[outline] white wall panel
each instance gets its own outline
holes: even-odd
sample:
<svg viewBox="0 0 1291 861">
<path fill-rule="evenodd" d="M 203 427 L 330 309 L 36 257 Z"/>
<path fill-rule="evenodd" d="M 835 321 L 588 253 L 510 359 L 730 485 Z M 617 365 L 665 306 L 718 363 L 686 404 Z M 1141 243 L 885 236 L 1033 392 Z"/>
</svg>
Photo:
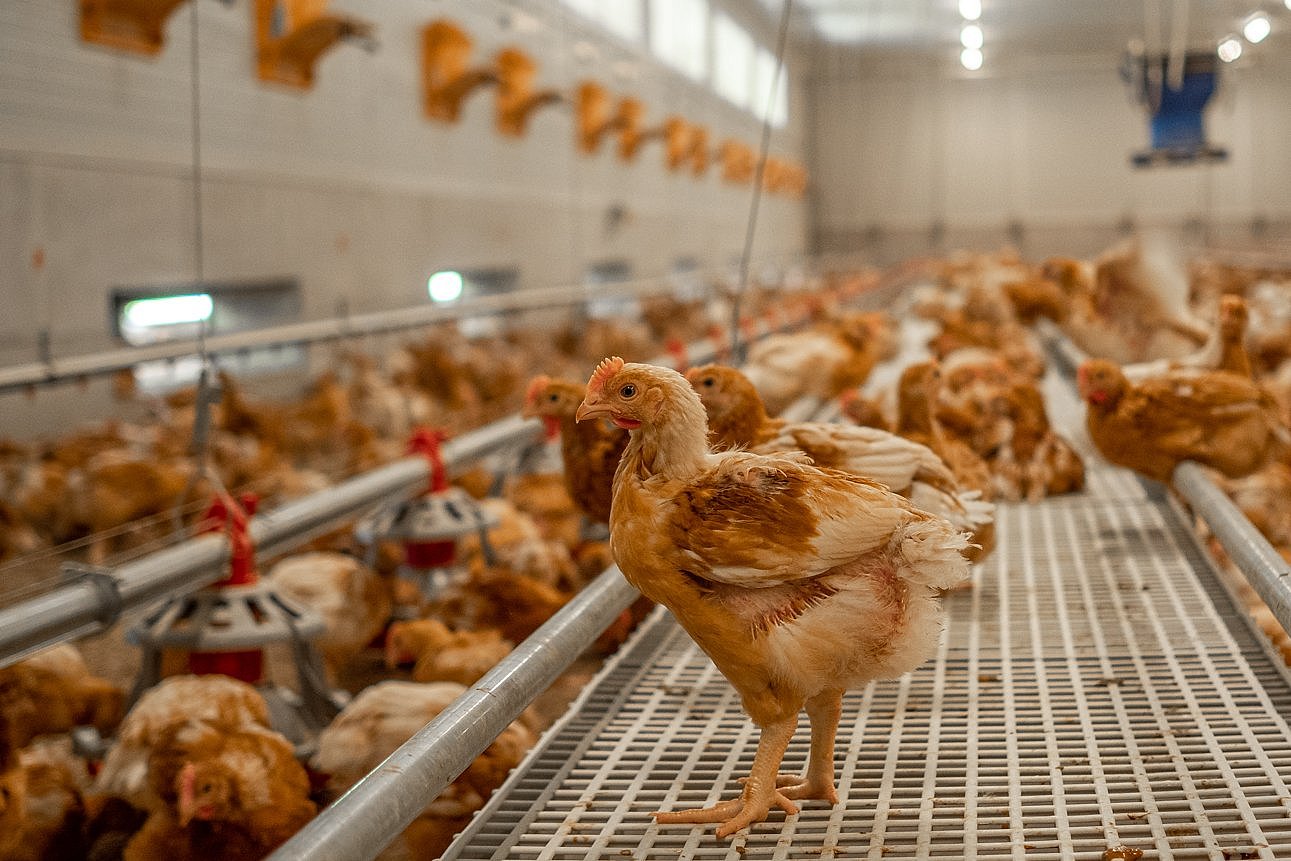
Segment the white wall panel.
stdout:
<svg viewBox="0 0 1291 861">
<path fill-rule="evenodd" d="M 1272 61 L 1235 71 L 1208 107 L 1208 132 L 1212 142 L 1231 149 L 1227 164 L 1134 170 L 1129 155 L 1148 146 L 1148 120 L 1142 108 L 1132 103 L 1113 65 L 1066 61 L 1005 70 L 978 77 L 939 77 L 933 72 L 878 74 L 848 69 L 836 59 L 831 69 L 820 69 L 814 82 L 823 108 L 814 123 L 817 246 L 829 252 L 873 245 L 876 226 L 883 260 L 927 249 L 932 224 L 945 223 L 945 244 L 995 245 L 1008 240 L 1007 225 L 1016 220 L 1024 229 L 1024 243 L 1051 250 L 1069 235 L 1076 244 L 1067 253 L 1091 253 L 1116 238 L 1123 218 L 1139 224 L 1184 224 L 1208 217 L 1217 227 L 1231 231 L 1258 216 L 1283 226 L 1291 217 L 1291 163 L 1285 144 L 1291 137 L 1291 104 L 1287 68 Z"/>
<path fill-rule="evenodd" d="M 610 139 L 595 157 L 576 153 L 573 110 L 564 105 L 538 113 L 523 141 L 501 138 L 493 129 L 493 96 L 486 90 L 469 99 L 461 123 L 448 127 L 423 119 L 421 103 L 421 28 L 436 17 L 453 17 L 473 35 L 481 60 L 512 44 L 538 59 L 542 84 L 570 89 L 585 77 L 644 99 L 651 125 L 674 112 L 708 125 L 714 143 L 729 135 L 756 144 L 760 128 L 755 119 L 594 26 L 580 24 L 554 1 L 528 4 L 427 0 L 334 0 L 332 7 L 374 21 L 379 48 L 373 55 L 343 44 L 322 58 L 313 91 L 302 93 L 259 82 L 255 76 L 251 3 L 195 0 L 199 24 L 205 276 L 223 280 L 288 275 L 300 278 L 306 316 L 331 315 L 342 300 L 355 312 L 425 302 L 425 276 L 441 267 L 517 266 L 522 288 L 577 281 L 590 261 L 625 258 L 640 277 L 666 273 L 679 256 L 722 265 L 743 246 L 750 189 L 721 184 L 717 165 L 701 180 L 666 172 L 660 142 L 649 143 L 633 165 L 618 161 Z M 194 278 L 190 59 L 193 1 L 182 5 L 167 24 L 167 45 L 156 60 L 127 55 L 80 43 L 75 0 L 10 0 L 0 5 L 0 283 L 17 321 L 0 327 L 33 330 L 51 322 L 56 352 L 111 347 L 107 324 L 108 293 L 113 286 L 183 282 Z M 802 251 L 806 240 L 806 203 L 768 196 L 763 202 L 756 254 Z M 789 126 L 773 135 L 772 152 L 802 159 L 803 72 L 791 65 L 794 94 Z M 758 26 L 742 3 L 719 1 L 765 44 L 773 44 L 773 21 Z M 607 235 L 604 212 L 614 204 L 628 211 L 620 230 Z M 574 41 L 585 41 L 595 56 L 586 62 L 574 58 Z M 35 273 L 29 261 L 34 248 L 45 249 L 46 267 Z M 7 351 L 0 361 L 30 358 L 29 344 Z M 503 30 L 505 16 L 524 16 L 527 26 Z"/>
</svg>

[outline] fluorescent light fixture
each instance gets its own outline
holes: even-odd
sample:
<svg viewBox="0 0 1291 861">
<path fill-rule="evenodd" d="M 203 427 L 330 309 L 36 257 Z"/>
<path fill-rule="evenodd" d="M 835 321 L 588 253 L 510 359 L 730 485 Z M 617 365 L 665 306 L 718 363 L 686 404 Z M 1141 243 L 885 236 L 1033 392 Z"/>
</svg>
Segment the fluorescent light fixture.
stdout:
<svg viewBox="0 0 1291 861">
<path fill-rule="evenodd" d="M 211 296 L 204 293 L 132 300 L 126 303 L 123 310 L 123 324 L 133 328 L 152 328 L 179 324 L 203 322 L 209 319 L 213 311 L 213 302 Z"/>
<path fill-rule="evenodd" d="M 982 11 L 981 0 L 959 0 L 959 10 L 962 17 L 969 21 L 975 21 L 979 19 Z"/>
<path fill-rule="evenodd" d="M 976 24 L 967 24 L 961 29 L 960 40 L 963 47 L 967 49 L 980 51 L 984 43 L 984 37 L 981 27 Z"/>
<path fill-rule="evenodd" d="M 980 49 L 972 48 L 965 48 L 961 53 L 960 60 L 964 68 L 970 71 L 976 71 L 981 68 L 983 61 L 983 56 Z"/>
<path fill-rule="evenodd" d="M 1221 60 L 1227 63 L 1231 63 L 1240 57 L 1242 53 L 1242 44 L 1235 36 L 1228 36 L 1219 43 L 1217 50 L 1218 55 Z"/>
<path fill-rule="evenodd" d="M 451 302 L 459 298 L 463 291 L 463 278 L 459 272 L 449 270 L 436 272 L 429 277 L 427 284 L 428 294 L 433 301 L 442 303 Z"/>
<path fill-rule="evenodd" d="M 1243 34 L 1250 43 L 1256 44 L 1264 40 L 1271 33 L 1271 23 L 1267 15 L 1262 12 L 1257 12 L 1247 18 L 1243 26 Z"/>
</svg>

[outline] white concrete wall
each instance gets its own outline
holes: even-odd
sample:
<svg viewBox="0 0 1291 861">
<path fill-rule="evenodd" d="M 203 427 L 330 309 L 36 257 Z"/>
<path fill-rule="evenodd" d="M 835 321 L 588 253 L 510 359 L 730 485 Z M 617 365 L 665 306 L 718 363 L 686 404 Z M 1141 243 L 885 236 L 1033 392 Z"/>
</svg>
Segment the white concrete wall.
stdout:
<svg viewBox="0 0 1291 861">
<path fill-rule="evenodd" d="M 751 188 L 723 185 L 716 167 L 701 179 L 666 172 L 660 143 L 653 143 L 630 165 L 618 160 L 608 139 L 599 156 L 584 157 L 575 150 L 572 110 L 564 106 L 538 113 L 523 141 L 495 134 L 491 93 L 475 94 L 458 126 L 442 126 L 422 118 L 420 34 L 426 22 L 450 16 L 472 34 L 481 60 L 509 45 L 521 46 L 539 61 L 541 84 L 572 89 L 584 77 L 645 100 L 650 124 L 673 112 L 709 126 L 714 141 L 730 136 L 755 144 L 761 128 L 754 118 L 564 9 L 556 0 L 334 0 L 331 8 L 373 21 L 380 46 L 374 55 L 343 44 L 321 59 L 315 88 L 306 94 L 260 83 L 255 76 L 251 0 L 198 0 L 204 276 L 215 281 L 287 275 L 300 279 L 304 319 L 332 316 L 343 301 L 352 313 L 426 303 L 426 276 L 443 267 L 518 267 L 520 289 L 576 282 L 590 263 L 622 258 L 639 278 L 666 274 L 679 257 L 723 267 L 742 249 Z M 0 366 L 34 359 L 38 332 L 48 329 L 55 356 L 113 348 L 108 301 L 114 287 L 189 283 L 196 278 L 192 118 L 192 1 L 169 20 L 165 50 L 152 60 L 81 43 L 75 0 L 6 0 L 0 4 L 0 313 Z M 0 396 L 0 436 L 32 437 L 120 412 L 104 382 Z M 766 257 L 804 251 L 807 235 L 806 202 L 765 197 L 754 255 Z M 773 153 L 803 158 L 804 75 L 791 57 L 791 123 L 773 136 Z M 774 45 L 774 23 L 759 6 L 732 0 L 716 0 L 766 45 Z M 618 204 L 629 214 L 617 232 L 606 232 L 605 211 Z"/>
<path fill-rule="evenodd" d="M 730 135 L 755 144 L 760 126 L 752 117 L 567 12 L 554 0 L 507 4 L 498 0 L 336 0 L 331 7 L 374 21 L 380 46 L 374 55 L 343 44 L 321 60 L 315 89 L 304 94 L 261 83 L 255 78 L 251 0 L 198 0 L 204 273 L 212 281 L 292 274 L 302 282 L 306 318 L 330 316 L 342 300 L 354 312 L 424 303 L 426 275 L 442 267 L 517 266 L 522 288 L 576 282 L 591 261 L 626 258 L 638 278 L 664 274 L 680 256 L 722 266 L 742 248 L 750 188 L 724 185 L 714 168 L 702 179 L 667 173 L 658 142 L 626 166 L 607 143 L 599 156 L 585 157 L 575 151 L 572 111 L 564 106 L 539 113 L 524 140 L 503 139 L 493 131 L 493 99 L 486 90 L 470 100 L 460 125 L 442 126 L 422 118 L 420 28 L 440 16 L 453 17 L 475 37 L 478 57 L 489 58 L 505 45 L 520 45 L 540 61 L 542 83 L 570 88 L 585 77 L 645 100 L 651 121 L 673 112 L 710 125 L 715 140 Z M 191 115 L 191 1 L 179 9 L 168 23 L 166 48 L 155 61 L 80 43 L 75 0 L 10 0 L 0 5 L 0 336 L 0 364 L 31 358 L 36 330 L 49 328 L 56 354 L 109 348 L 108 296 L 113 286 L 179 283 L 195 278 Z M 806 237 L 805 202 L 770 196 L 763 203 L 758 255 L 802 251 Z M 795 72 L 790 126 L 774 135 L 773 152 L 802 157 L 803 76 Z M 765 44 L 772 44 L 774 24 L 756 7 L 732 0 L 728 5 Z M 622 229 L 607 235 L 604 213 L 613 204 L 625 205 L 629 215 Z M 589 42 L 596 56 L 579 61 L 573 49 L 576 41 Z M 37 248 L 46 256 L 41 270 L 30 262 Z"/>
<path fill-rule="evenodd" d="M 944 224 L 943 248 L 993 246 L 1020 237 L 1023 250 L 1036 256 L 1053 253 L 1091 254 L 1115 240 L 1129 220 L 1139 226 L 1183 226 L 1211 220 L 1214 237 L 1245 241 L 1252 219 L 1266 219 L 1275 233 L 1291 236 L 1291 175 L 1285 142 L 1291 139 L 1291 78 L 1286 67 L 1270 63 L 1237 70 L 1226 80 L 1209 107 L 1207 129 L 1211 142 L 1230 148 L 1231 159 L 1223 165 L 1133 170 L 1128 156 L 1148 145 L 1147 117 L 1117 75 L 1115 57 L 1034 60 L 978 78 L 915 71 L 891 73 L 836 61 L 813 77 L 815 178 L 817 191 L 814 224 L 818 246 L 829 251 L 864 249 L 885 260 L 928 250 L 931 225 Z M 1011 222 L 1024 229 L 1010 238 Z"/>
</svg>

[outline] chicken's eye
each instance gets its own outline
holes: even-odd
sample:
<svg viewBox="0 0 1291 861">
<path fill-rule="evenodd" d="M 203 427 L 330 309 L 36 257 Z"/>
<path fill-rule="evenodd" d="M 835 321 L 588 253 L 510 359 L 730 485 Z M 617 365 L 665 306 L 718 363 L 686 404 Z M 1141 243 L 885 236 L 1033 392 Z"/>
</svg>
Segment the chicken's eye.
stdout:
<svg viewBox="0 0 1291 861">
<path fill-rule="evenodd" d="M 626 399 L 633 398 L 637 392 L 636 386 L 632 384 L 626 384 L 620 390 L 620 396 Z"/>
<path fill-rule="evenodd" d="M 211 783 L 206 783 L 202 785 L 200 790 L 203 794 L 212 791 L 213 787 Z"/>
<path fill-rule="evenodd" d="M 558 402 L 559 398 L 558 394 L 551 394 L 548 398 L 550 402 L 554 403 Z"/>
<path fill-rule="evenodd" d="M 713 387 L 715 384 L 715 379 L 710 377 L 706 378 L 702 382 L 705 387 Z"/>
</svg>

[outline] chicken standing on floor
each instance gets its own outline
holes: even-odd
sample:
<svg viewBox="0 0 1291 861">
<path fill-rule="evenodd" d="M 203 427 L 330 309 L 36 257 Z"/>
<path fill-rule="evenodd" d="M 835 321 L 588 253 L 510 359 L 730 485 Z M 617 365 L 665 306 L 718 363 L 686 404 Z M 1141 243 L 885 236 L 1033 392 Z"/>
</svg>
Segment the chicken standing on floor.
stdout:
<svg viewBox="0 0 1291 861">
<path fill-rule="evenodd" d="M 611 538 L 614 557 L 628 580 L 650 598 L 665 604 L 741 695 L 744 708 L 762 731 L 757 754 L 741 797 L 705 809 L 655 814 L 660 823 L 721 823 L 716 834 L 722 838 L 765 818 L 772 806 L 796 814 L 795 799 L 822 799 L 836 804 L 832 753 L 843 692 L 873 679 L 896 677 L 921 665 L 937 648 L 944 617 L 935 590 L 954 586 L 968 576 L 968 536 L 878 484 L 854 475 L 807 465 L 800 454 L 763 455 L 709 451 L 704 405 L 682 376 L 665 368 L 625 363 L 617 357 L 602 361 L 591 377 L 578 419 L 607 418 L 632 433 L 615 478 Z M 805 704 L 811 723 L 812 741 L 807 772 L 802 778 L 778 776 L 778 769 Z"/>
<path fill-rule="evenodd" d="M 1163 482 L 1170 482 L 1175 467 L 1184 460 L 1192 460 L 1220 471 L 1229 478 L 1241 478 L 1286 455 L 1291 445 L 1291 431 L 1281 422 L 1277 405 L 1272 396 L 1248 379 L 1223 371 L 1176 371 L 1135 384 L 1128 381 L 1117 364 L 1104 360 L 1089 360 L 1078 371 L 1079 391 L 1087 403 L 1087 427 L 1091 438 L 1107 460 Z"/>
</svg>

